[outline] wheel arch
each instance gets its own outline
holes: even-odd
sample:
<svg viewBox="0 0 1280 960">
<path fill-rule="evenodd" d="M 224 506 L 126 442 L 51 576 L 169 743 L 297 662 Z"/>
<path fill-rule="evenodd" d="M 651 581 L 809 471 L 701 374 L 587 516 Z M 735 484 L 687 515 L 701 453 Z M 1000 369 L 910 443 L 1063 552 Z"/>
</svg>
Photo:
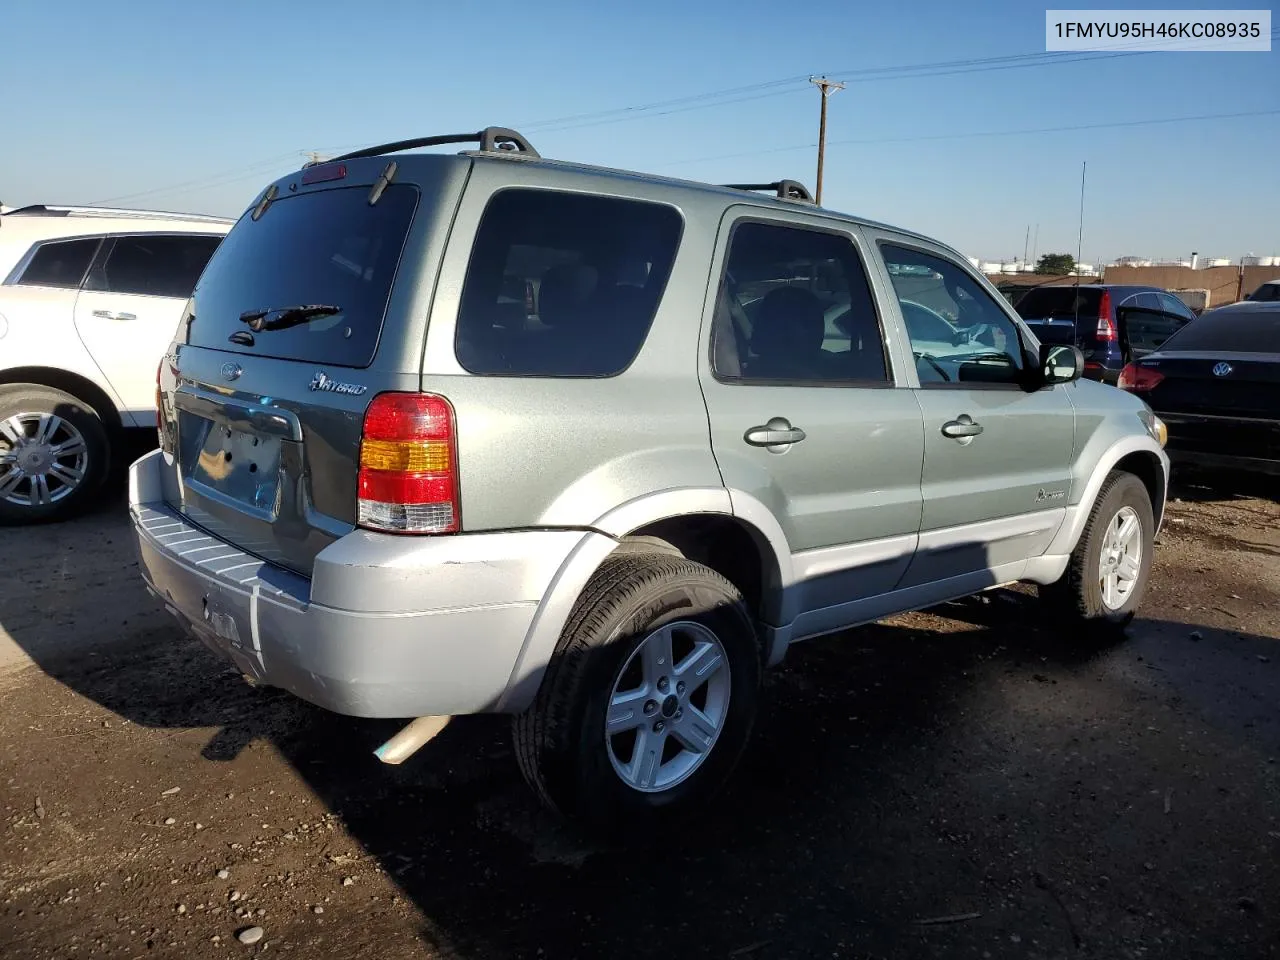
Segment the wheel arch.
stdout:
<svg viewBox="0 0 1280 960">
<path fill-rule="evenodd" d="M 39 366 L 19 366 L 0 370 L 0 388 L 20 384 L 31 384 L 54 388 L 74 396 L 90 406 L 100 416 L 110 435 L 118 432 L 124 425 L 118 408 L 106 390 L 87 377 L 59 368 Z"/>
<path fill-rule="evenodd" d="M 716 570 L 739 589 L 757 621 L 775 625 L 782 611 L 783 594 L 792 581 L 789 549 L 780 527 L 763 505 L 748 496 L 718 488 L 664 491 L 638 498 L 618 507 L 601 517 L 566 559 L 543 596 L 505 690 L 496 707 L 498 712 L 520 712 L 533 701 L 548 663 L 579 595 L 606 559 L 620 551 L 678 553 Z M 768 518 L 763 524 L 743 516 L 740 504 L 746 506 L 746 512 Z"/>
<path fill-rule="evenodd" d="M 1045 555 L 1070 555 L 1079 541 L 1094 505 L 1107 477 L 1117 469 L 1136 475 L 1143 483 L 1149 494 L 1158 534 L 1163 520 L 1170 468 L 1168 457 L 1155 441 L 1146 437 L 1126 437 L 1112 444 L 1098 459 L 1086 482 L 1080 498 Z"/>
</svg>

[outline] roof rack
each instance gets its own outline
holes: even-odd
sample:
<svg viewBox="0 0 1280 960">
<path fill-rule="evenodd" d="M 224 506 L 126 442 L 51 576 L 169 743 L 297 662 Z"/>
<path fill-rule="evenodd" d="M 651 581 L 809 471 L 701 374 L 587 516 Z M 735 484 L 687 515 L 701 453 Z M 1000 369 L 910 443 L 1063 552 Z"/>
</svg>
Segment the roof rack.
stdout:
<svg viewBox="0 0 1280 960">
<path fill-rule="evenodd" d="M 777 198 L 801 202 L 814 203 L 813 197 L 803 185 L 797 181 L 791 180 L 782 180 L 771 183 L 761 184 L 723 184 L 726 188 L 756 192 L 767 191 L 774 192 Z"/>
<path fill-rule="evenodd" d="M 500 127 L 488 127 L 478 132 L 424 137 L 377 145 L 352 152 L 334 158 L 328 162 L 337 162 L 382 155 L 415 148 L 460 143 L 478 142 L 480 153 L 508 154 L 513 153 L 533 159 L 540 159 L 540 155 L 525 137 L 511 129 Z"/>
<path fill-rule="evenodd" d="M 59 217 L 76 216 L 143 219 L 177 219 L 193 221 L 225 223 L 231 222 L 230 218 L 199 214 L 175 213 L 170 212 L 87 206 L 40 204 L 33 204 L 4 211 L 3 216 Z"/>
</svg>

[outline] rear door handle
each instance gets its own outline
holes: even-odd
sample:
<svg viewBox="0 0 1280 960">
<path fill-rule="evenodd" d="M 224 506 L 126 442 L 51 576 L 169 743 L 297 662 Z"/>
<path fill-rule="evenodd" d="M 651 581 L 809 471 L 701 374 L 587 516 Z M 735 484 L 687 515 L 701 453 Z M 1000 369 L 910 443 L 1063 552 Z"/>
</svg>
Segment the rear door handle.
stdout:
<svg viewBox="0 0 1280 960">
<path fill-rule="evenodd" d="M 943 435 L 950 438 L 963 440 L 970 439 L 979 435 L 984 431 L 982 425 L 976 422 L 967 414 L 962 414 L 955 420 L 947 422 L 940 428 Z"/>
<path fill-rule="evenodd" d="M 797 427 L 793 427 L 787 419 L 780 417 L 773 417 L 764 425 L 752 427 L 745 432 L 744 437 L 745 442 L 751 445 L 770 448 L 775 447 L 782 447 L 802 441 L 806 435 L 804 431 Z"/>
</svg>

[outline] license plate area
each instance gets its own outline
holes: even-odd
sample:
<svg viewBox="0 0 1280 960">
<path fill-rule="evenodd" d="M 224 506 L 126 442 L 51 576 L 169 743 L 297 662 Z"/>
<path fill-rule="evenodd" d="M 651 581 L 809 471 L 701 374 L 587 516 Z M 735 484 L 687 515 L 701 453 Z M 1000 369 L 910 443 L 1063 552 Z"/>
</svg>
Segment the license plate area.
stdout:
<svg viewBox="0 0 1280 960">
<path fill-rule="evenodd" d="M 203 492 L 211 492 L 220 499 L 229 500 L 271 522 L 279 516 L 281 504 L 281 441 L 277 437 L 248 432 L 183 411 L 180 416 L 179 443 L 183 448 L 181 458 L 185 482 Z"/>
</svg>

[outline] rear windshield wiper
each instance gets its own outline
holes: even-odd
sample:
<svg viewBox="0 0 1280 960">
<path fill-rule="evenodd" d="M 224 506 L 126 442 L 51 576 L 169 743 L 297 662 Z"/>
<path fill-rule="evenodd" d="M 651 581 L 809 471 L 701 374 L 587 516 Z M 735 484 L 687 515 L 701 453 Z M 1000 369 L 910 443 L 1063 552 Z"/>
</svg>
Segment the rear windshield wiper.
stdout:
<svg viewBox="0 0 1280 960">
<path fill-rule="evenodd" d="M 329 305 L 316 304 L 271 308 L 247 311 L 240 315 L 240 321 L 256 332 L 284 329 L 303 324 L 315 319 L 332 316 L 342 313 L 341 307 Z"/>
</svg>

